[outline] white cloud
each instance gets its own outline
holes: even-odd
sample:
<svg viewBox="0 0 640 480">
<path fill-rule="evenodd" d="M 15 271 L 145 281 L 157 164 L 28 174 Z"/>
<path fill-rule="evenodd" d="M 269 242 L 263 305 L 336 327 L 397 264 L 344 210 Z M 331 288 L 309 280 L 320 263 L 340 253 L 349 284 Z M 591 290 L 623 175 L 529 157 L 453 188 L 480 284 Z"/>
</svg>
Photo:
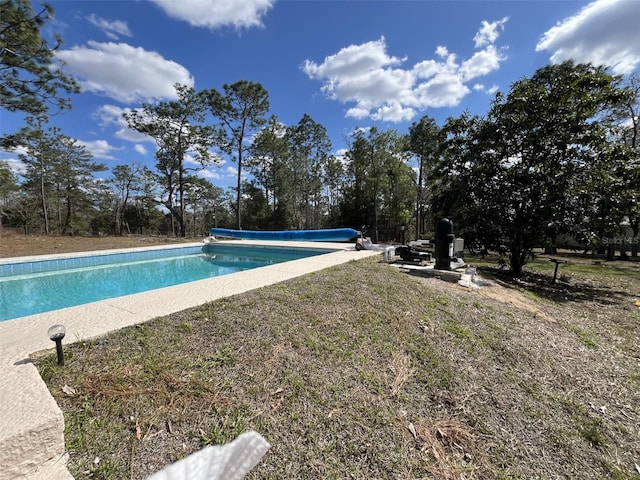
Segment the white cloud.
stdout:
<svg viewBox="0 0 640 480">
<path fill-rule="evenodd" d="M 500 62 L 506 59 L 506 56 L 498 49 L 493 45 L 489 45 L 484 50 L 477 52 L 469 59 L 462 62 L 460 69 L 463 81 L 468 81 L 478 77 L 483 76 L 499 68 Z"/>
<path fill-rule="evenodd" d="M 343 168 L 346 168 L 348 161 L 346 154 L 348 152 L 348 148 L 340 148 L 335 151 L 334 155 L 337 160 L 342 164 Z"/>
<path fill-rule="evenodd" d="M 209 169 L 201 169 L 203 170 L 198 170 L 197 175 L 198 176 L 205 179 L 212 180 L 219 180 L 223 177 L 217 172 Z"/>
<path fill-rule="evenodd" d="M 554 64 L 569 60 L 579 63 L 592 63 L 599 66 L 610 66 L 613 74 L 627 74 L 636 69 L 640 63 L 640 6 L 636 0 L 596 0 L 582 9 L 578 14 L 564 20 L 545 32 L 536 47 L 536 51 L 552 51 L 550 59 Z"/>
<path fill-rule="evenodd" d="M 345 116 L 348 117 L 357 119 L 368 118 L 370 115 L 370 109 L 368 108 L 364 108 L 354 107 L 348 109 Z"/>
<path fill-rule="evenodd" d="M 371 118 L 374 120 L 397 122 L 407 121 L 413 118 L 416 113 L 414 109 L 404 107 L 398 103 L 394 102 L 382 106 L 377 109 L 376 112 L 371 114 Z"/>
<path fill-rule="evenodd" d="M 427 81 L 420 84 L 415 89 L 414 93 L 417 103 L 422 107 L 448 107 L 458 105 L 464 96 L 468 94 L 470 90 L 463 82 L 460 76 L 453 73 L 442 72 Z"/>
<path fill-rule="evenodd" d="M 4 163 L 13 174 L 22 175 L 26 173 L 26 164 L 18 157 L 21 155 L 29 155 L 29 149 L 23 145 L 19 145 L 9 149 L 0 149 L 0 163 Z"/>
<path fill-rule="evenodd" d="M 367 118 L 383 121 L 398 122 L 411 120 L 423 109 L 433 107 L 445 107 L 458 105 L 464 96 L 472 91 L 465 83 L 499 69 L 501 62 L 505 60 L 504 49 L 493 45 L 508 19 L 491 23 L 484 21 L 475 38 L 476 44 L 485 48 L 474 53 L 470 58 L 459 64 L 456 54 L 452 53 L 444 46 L 438 46 L 435 51 L 436 58 L 418 62 L 408 68 L 402 68 L 407 59 L 388 55 L 385 38 L 356 45 L 347 46 L 336 53 L 326 57 L 321 64 L 306 59 L 300 67 L 309 78 L 322 81 L 321 91 L 329 98 L 344 103 L 354 103 L 346 112 L 346 116 L 358 119 Z"/>
<path fill-rule="evenodd" d="M 79 78 L 83 91 L 90 91 L 124 103 L 162 99 L 177 99 L 174 84 L 178 83 L 189 86 L 194 86 L 194 80 L 187 69 L 175 62 L 166 59 L 156 52 L 151 52 L 139 47 L 134 47 L 125 43 L 102 43 L 91 41 L 85 46 L 79 46 L 57 52 L 56 56 L 66 63 L 66 72 Z"/>
<path fill-rule="evenodd" d="M 0 149 L 0 152 L 6 152 L 12 155 L 28 155 L 29 150 L 23 145 L 15 145 L 17 146 L 11 148 L 5 149 Z"/>
<path fill-rule="evenodd" d="M 312 78 L 320 79 L 325 78 L 348 77 L 356 76 L 366 72 L 384 67 L 398 65 L 403 61 L 397 58 L 388 56 L 386 52 L 386 45 L 385 38 L 381 37 L 378 41 L 372 41 L 359 45 L 351 45 L 342 49 L 338 53 L 326 57 L 323 63 L 319 65 L 311 61 L 307 60 L 303 64 L 302 68 L 305 73 Z"/>
<path fill-rule="evenodd" d="M 172 0 L 150 0 L 164 10 L 167 15 L 186 22 L 193 26 L 214 29 L 226 26 L 231 26 L 238 29 L 262 26 L 262 18 L 274 4 L 275 0 L 182 0 L 178 1 Z"/>
<path fill-rule="evenodd" d="M 193 152 L 186 152 L 183 159 L 184 163 L 187 165 L 199 166 L 200 164 L 197 160 Z"/>
<path fill-rule="evenodd" d="M 503 19 L 493 22 L 481 21 L 481 27 L 474 37 L 475 47 L 478 48 L 488 45 L 494 44 L 500 34 L 504 29 L 504 24 L 508 21 L 509 17 L 504 17 Z"/>
<path fill-rule="evenodd" d="M 446 58 L 450 57 L 448 50 L 445 46 L 438 46 L 435 51 L 436 55 L 442 58 Z M 453 60 L 455 60 L 455 55 L 452 56 Z"/>
<path fill-rule="evenodd" d="M 90 23 L 99 28 L 111 39 L 118 39 L 122 36 L 131 37 L 132 35 L 126 22 L 117 20 L 115 21 L 110 21 L 91 13 L 87 18 Z"/>
<path fill-rule="evenodd" d="M 150 137 L 129 128 L 127 123 L 123 116 L 123 113 L 132 111 L 129 109 L 107 104 L 100 107 L 92 114 L 92 118 L 98 119 L 98 123 L 102 128 L 106 128 L 111 125 L 115 125 L 117 129 L 115 133 L 115 136 L 120 139 L 136 143 L 147 142 L 155 143 L 155 141 Z"/>
<path fill-rule="evenodd" d="M 5 158 L 0 160 L 0 162 L 4 162 L 12 173 L 19 175 L 22 175 L 26 173 L 26 165 L 20 159 L 11 157 L 13 158 Z"/>
<path fill-rule="evenodd" d="M 137 144 L 134 146 L 134 150 L 138 153 L 142 155 L 147 155 L 148 153 L 147 149 L 143 146 L 145 145 Z"/>
<path fill-rule="evenodd" d="M 130 109 L 125 109 L 112 105 L 108 104 L 100 107 L 92 114 L 93 118 L 98 120 L 99 125 L 104 128 L 110 125 L 126 126 L 126 122 L 122 114 Z"/>
<path fill-rule="evenodd" d="M 122 148 L 117 148 L 109 144 L 106 140 L 102 140 L 88 141 L 76 140 L 79 144 L 84 146 L 92 155 L 95 159 L 96 158 L 108 160 L 116 160 L 116 158 L 110 153 L 114 151 L 122 150 Z"/>
<path fill-rule="evenodd" d="M 480 83 L 477 83 L 472 86 L 472 90 L 480 92 L 483 92 L 491 96 L 492 96 L 499 91 L 499 87 L 495 84 L 494 84 L 490 87 L 486 87 L 485 85 Z"/>
</svg>

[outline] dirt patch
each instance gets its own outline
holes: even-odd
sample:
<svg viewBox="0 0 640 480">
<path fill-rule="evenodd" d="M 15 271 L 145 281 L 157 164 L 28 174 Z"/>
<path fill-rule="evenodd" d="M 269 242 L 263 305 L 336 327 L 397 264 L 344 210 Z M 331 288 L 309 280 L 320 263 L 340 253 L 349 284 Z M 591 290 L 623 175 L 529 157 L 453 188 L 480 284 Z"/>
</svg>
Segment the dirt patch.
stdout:
<svg viewBox="0 0 640 480">
<path fill-rule="evenodd" d="M 65 253 L 150 246 L 201 240 L 200 238 L 186 239 L 171 237 L 127 236 L 82 237 L 74 236 L 60 236 L 4 234 L 0 238 L 0 258 L 23 256 Z"/>
<path fill-rule="evenodd" d="M 536 301 L 529 296 L 508 286 L 500 284 L 494 281 L 487 281 L 485 284 L 474 291 L 479 295 L 485 296 L 515 307 L 529 312 L 533 314 L 534 318 L 538 318 L 550 322 L 556 322 L 553 310 L 551 306 L 541 306 L 539 300 Z"/>
</svg>

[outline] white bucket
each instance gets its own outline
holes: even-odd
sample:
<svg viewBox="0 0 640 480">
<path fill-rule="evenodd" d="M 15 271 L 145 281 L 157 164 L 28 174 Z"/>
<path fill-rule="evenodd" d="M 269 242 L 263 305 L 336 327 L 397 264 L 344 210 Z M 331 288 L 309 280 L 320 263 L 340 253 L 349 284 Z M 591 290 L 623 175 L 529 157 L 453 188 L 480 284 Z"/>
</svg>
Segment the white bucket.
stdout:
<svg viewBox="0 0 640 480">
<path fill-rule="evenodd" d="M 463 273 L 461 276 L 460 280 L 458 282 L 461 286 L 470 287 L 472 283 L 473 279 L 472 275 L 467 273 Z"/>
<path fill-rule="evenodd" d="M 395 247 L 391 246 L 389 246 L 385 248 L 383 256 L 384 261 L 388 263 L 391 263 L 396 261 L 395 254 Z"/>
</svg>

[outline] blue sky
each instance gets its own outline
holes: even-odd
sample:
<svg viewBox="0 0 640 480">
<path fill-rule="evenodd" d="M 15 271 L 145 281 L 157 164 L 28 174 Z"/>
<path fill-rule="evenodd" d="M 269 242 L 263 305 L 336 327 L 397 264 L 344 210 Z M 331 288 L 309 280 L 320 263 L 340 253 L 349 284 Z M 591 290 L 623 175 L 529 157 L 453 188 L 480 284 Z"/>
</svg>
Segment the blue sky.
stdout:
<svg viewBox="0 0 640 480">
<path fill-rule="evenodd" d="M 50 119 L 67 134 L 85 145 L 97 161 L 110 167 L 137 162 L 153 168 L 155 143 L 126 128 L 121 112 L 139 107 L 141 103 L 174 99 L 174 83 L 190 85 L 198 90 L 214 88 L 240 80 L 259 82 L 269 93 L 271 111 L 284 125 L 295 125 L 305 113 L 327 128 L 335 154 L 340 155 L 346 147 L 345 138 L 357 127 L 375 126 L 406 133 L 410 124 L 429 114 L 441 125 L 447 117 L 467 111 L 484 115 L 496 90 L 507 92 L 513 82 L 550 63 L 571 59 L 609 66 L 613 74 L 637 73 L 640 63 L 640 0 L 555 0 L 467 1 L 276 0 L 49 0 L 55 11 L 55 20 L 46 30 L 60 34 L 65 43 L 56 55 L 66 63 L 65 71 L 76 78 L 84 91 L 72 97 L 73 109 Z M 223 189 L 235 184 L 235 163 L 227 160 L 222 165 L 211 167 L 199 174 Z M 22 116 L 0 110 L 0 134 L 10 133 L 22 127 Z M 17 170 L 21 169 L 15 152 L 0 152 L 0 157 Z"/>
</svg>

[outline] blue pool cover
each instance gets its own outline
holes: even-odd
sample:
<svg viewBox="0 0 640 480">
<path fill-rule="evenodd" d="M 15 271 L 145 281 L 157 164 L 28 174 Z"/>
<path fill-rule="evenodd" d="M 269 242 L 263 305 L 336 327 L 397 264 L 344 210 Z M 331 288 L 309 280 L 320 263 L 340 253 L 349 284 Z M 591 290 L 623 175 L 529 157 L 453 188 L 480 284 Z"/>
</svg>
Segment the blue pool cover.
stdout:
<svg viewBox="0 0 640 480">
<path fill-rule="evenodd" d="M 210 228 L 210 235 L 213 236 L 253 240 L 279 240 L 340 242 L 354 240 L 360 232 L 351 228 L 324 229 L 312 230 L 290 230 L 272 231 L 242 230 L 219 228 Z"/>
</svg>

